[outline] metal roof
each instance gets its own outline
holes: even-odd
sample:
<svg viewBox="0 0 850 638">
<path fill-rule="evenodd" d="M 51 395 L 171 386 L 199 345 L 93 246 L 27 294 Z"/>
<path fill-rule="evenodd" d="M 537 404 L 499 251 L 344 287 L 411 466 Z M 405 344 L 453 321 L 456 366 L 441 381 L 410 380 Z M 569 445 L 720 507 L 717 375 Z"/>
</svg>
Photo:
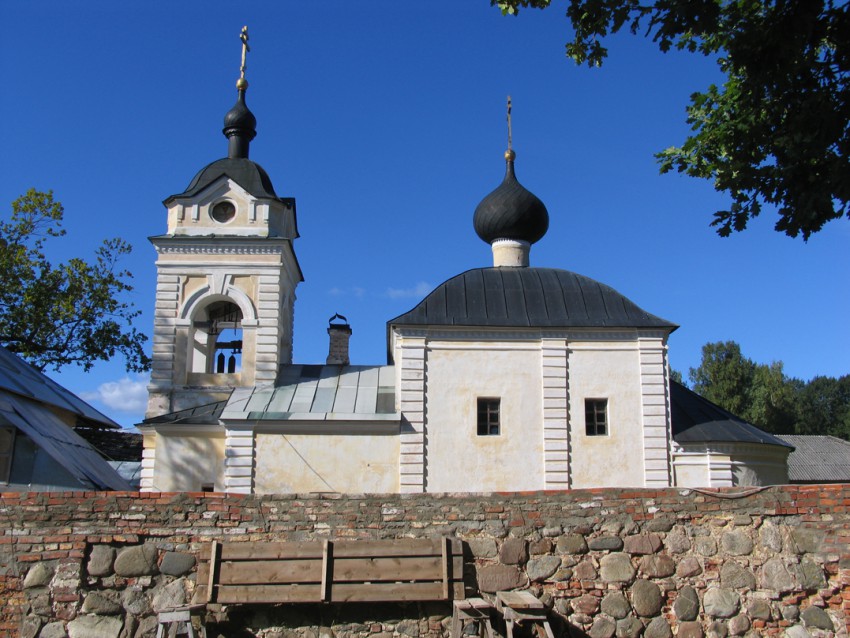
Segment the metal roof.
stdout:
<svg viewBox="0 0 850 638">
<path fill-rule="evenodd" d="M 72 413 L 89 424 L 101 427 L 120 429 L 119 425 L 98 411 L 81 399 L 5 348 L 0 347 L 0 389 L 47 404 Z"/>
<path fill-rule="evenodd" d="M 145 419 L 141 425 L 168 423 L 173 424 L 214 424 L 219 422 L 222 413 L 227 403 L 227 399 L 220 401 L 194 407 Z"/>
<path fill-rule="evenodd" d="M 565 270 L 546 268 L 503 268 L 473 269 L 456 276 L 441 284 L 414 308 L 388 322 L 388 333 L 392 325 L 443 325 L 489 327 L 615 327 L 676 329 L 677 325 L 646 312 L 614 289 L 590 278 Z"/>
<path fill-rule="evenodd" d="M 796 449 L 789 456 L 788 463 L 789 479 L 793 482 L 850 482 L 850 442 L 836 437 L 824 435 L 776 435 L 782 440 Z"/>
<path fill-rule="evenodd" d="M 278 199 L 270 178 L 266 171 L 257 163 L 246 158 L 223 158 L 211 163 L 198 172 L 184 192 L 172 195 L 165 200 L 166 205 L 171 199 L 195 196 L 205 188 L 223 176 L 230 178 L 254 197 Z"/>
<path fill-rule="evenodd" d="M 277 383 L 273 386 L 235 389 L 222 414 L 222 420 L 237 419 L 277 421 L 301 420 L 313 421 L 399 421 L 400 415 L 395 409 L 395 371 L 393 366 L 289 365 L 281 368 Z"/>
<path fill-rule="evenodd" d="M 319 431 L 320 422 L 382 422 L 399 424 L 401 414 L 395 411 L 395 370 L 393 366 L 282 365 L 275 385 L 235 388 L 229 399 L 147 419 L 141 425 L 174 424 L 217 424 L 224 420 L 278 421 L 289 422 L 298 421 L 309 422 L 308 431 Z"/>
<path fill-rule="evenodd" d="M 778 437 L 761 430 L 671 379 L 670 387 L 672 436 L 674 440 L 681 444 L 703 442 L 726 442 L 753 443 L 793 447 Z"/>
<path fill-rule="evenodd" d="M 130 489 L 129 484 L 120 477 L 91 445 L 77 434 L 60 415 L 64 413 L 92 422 L 98 423 L 103 427 L 120 427 L 87 404 L 5 349 L 0 347 L 0 422 L 13 426 L 30 438 L 33 442 L 73 476 L 84 488 L 126 490 Z"/>
</svg>

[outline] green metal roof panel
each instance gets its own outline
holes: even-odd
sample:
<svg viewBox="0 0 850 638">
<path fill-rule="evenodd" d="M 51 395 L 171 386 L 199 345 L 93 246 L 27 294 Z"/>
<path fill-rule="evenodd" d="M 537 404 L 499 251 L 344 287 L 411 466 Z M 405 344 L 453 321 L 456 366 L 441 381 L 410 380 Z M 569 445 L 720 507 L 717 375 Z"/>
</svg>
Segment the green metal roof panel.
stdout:
<svg viewBox="0 0 850 638">
<path fill-rule="evenodd" d="M 361 421 L 373 419 L 377 421 L 401 419 L 395 411 L 395 369 L 391 366 L 290 365 L 281 367 L 276 386 L 240 389 L 234 393 L 221 415 L 225 420 L 239 420 L 286 421 L 293 420 L 316 421 Z"/>
</svg>

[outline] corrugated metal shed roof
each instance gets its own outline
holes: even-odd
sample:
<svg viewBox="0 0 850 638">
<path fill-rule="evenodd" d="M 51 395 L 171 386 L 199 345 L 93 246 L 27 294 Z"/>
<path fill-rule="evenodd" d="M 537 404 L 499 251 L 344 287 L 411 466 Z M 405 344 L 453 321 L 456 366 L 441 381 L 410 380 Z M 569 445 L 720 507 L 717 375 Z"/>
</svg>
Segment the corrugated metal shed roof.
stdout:
<svg viewBox="0 0 850 638">
<path fill-rule="evenodd" d="M 271 420 L 281 421 L 290 420 L 329 421 L 336 420 L 359 421 L 399 421 L 400 415 L 395 410 L 395 372 L 393 366 L 290 365 L 282 367 L 277 384 L 273 387 L 236 388 L 221 416 L 226 419 Z"/>
<path fill-rule="evenodd" d="M 670 385 L 671 409 L 671 420 L 673 439 L 678 443 L 721 442 L 757 443 L 787 447 L 792 447 L 776 436 L 763 431 L 680 384 L 671 380 Z"/>
<path fill-rule="evenodd" d="M 441 284 L 413 309 L 389 321 L 388 328 L 394 325 L 438 325 L 501 327 L 652 327 L 675 329 L 677 325 L 646 312 L 613 288 L 592 279 L 569 271 L 547 268 L 481 268 L 467 271 Z"/>
<path fill-rule="evenodd" d="M 788 460 L 789 479 L 793 482 L 809 482 L 813 483 L 828 482 L 850 482 L 850 443 L 837 437 L 822 435 L 777 435 L 778 438 L 795 447 Z"/>
<path fill-rule="evenodd" d="M 51 405 L 74 414 L 80 418 L 100 427 L 121 429 L 119 425 L 52 380 L 32 366 L 4 348 L 0 346 L 0 389 L 47 404 Z"/>
</svg>

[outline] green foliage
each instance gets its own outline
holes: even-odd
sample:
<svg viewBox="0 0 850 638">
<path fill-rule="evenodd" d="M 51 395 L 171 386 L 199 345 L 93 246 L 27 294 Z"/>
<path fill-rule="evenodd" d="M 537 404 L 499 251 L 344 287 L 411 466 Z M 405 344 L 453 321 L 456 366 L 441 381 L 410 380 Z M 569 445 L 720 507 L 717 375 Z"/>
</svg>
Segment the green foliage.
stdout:
<svg viewBox="0 0 850 638">
<path fill-rule="evenodd" d="M 576 32 L 566 47 L 567 55 L 577 62 L 599 67 L 608 54 L 601 40 L 625 28 L 652 38 L 663 52 L 674 48 L 715 57 L 727 81 L 692 95 L 687 120 L 694 132 L 680 147 L 671 147 L 657 154 L 662 173 L 673 170 L 713 181 L 715 188 L 731 195 L 731 207 L 715 212 L 712 224 L 722 237 L 745 229 L 749 220 L 759 215 L 764 204 L 777 207 L 779 217 L 775 230 L 807 239 L 830 221 L 850 214 L 850 5 L 822 0 L 779 2 L 764 0 L 658 0 L 643 5 L 635 0 L 570 0 L 566 14 Z M 505 14 L 517 14 L 521 7 L 546 8 L 550 0 L 490 0 Z"/>
<path fill-rule="evenodd" d="M 850 374 L 837 378 L 818 376 L 800 387 L 797 397 L 799 409 L 799 415 L 796 427 L 797 434 L 821 434 L 828 433 L 845 439 L 850 440 Z"/>
<path fill-rule="evenodd" d="M 699 367 L 690 369 L 689 374 L 694 391 L 731 412 L 744 418 L 750 404 L 750 398 L 744 390 L 752 385 L 755 374 L 755 363 L 743 356 L 737 343 L 729 341 L 705 344 L 702 349 L 702 360 Z"/>
<path fill-rule="evenodd" d="M 672 369 L 670 371 L 670 379 L 682 385 L 686 385 L 682 372 L 678 370 Z"/>
<path fill-rule="evenodd" d="M 130 245 L 118 238 L 105 240 L 95 253 L 93 262 L 74 257 L 63 264 L 52 265 L 44 252 L 47 239 L 64 236 L 65 230 L 61 227 L 64 211 L 62 205 L 53 199 L 52 191 L 42 192 L 32 189 L 12 203 L 11 219 L 0 221 L 0 345 L 18 354 L 41 370 L 75 364 L 89 370 L 97 360 L 108 360 L 119 353 L 125 358 L 127 370 L 142 371 L 150 368 L 150 360 L 142 349 L 146 338 L 131 325 L 139 313 L 131 304 L 118 300 L 123 294 L 132 291 L 129 271 L 116 269 L 119 259 L 131 251 Z"/>
<path fill-rule="evenodd" d="M 702 359 L 698 368 L 691 368 L 689 374 L 694 391 L 731 412 L 766 431 L 785 434 L 812 434 L 831 435 L 850 440 L 850 374 L 837 378 L 818 376 L 807 383 L 785 376 L 782 362 L 758 364 L 743 356 L 739 345 L 732 341 L 705 344 L 702 349 Z"/>
</svg>

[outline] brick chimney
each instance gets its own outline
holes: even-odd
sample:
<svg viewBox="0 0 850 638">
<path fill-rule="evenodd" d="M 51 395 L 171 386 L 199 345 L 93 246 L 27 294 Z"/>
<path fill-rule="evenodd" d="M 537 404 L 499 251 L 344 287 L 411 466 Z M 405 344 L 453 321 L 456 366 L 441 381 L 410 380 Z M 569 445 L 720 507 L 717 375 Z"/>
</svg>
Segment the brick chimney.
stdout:
<svg viewBox="0 0 850 638">
<path fill-rule="evenodd" d="M 349 351 L 349 341 L 352 330 L 345 317 L 336 313 L 329 321 L 328 333 L 330 338 L 329 343 L 329 353 L 326 362 L 329 365 L 341 365 L 346 366 L 350 364 Z M 336 319 L 340 321 L 335 323 Z"/>
</svg>

